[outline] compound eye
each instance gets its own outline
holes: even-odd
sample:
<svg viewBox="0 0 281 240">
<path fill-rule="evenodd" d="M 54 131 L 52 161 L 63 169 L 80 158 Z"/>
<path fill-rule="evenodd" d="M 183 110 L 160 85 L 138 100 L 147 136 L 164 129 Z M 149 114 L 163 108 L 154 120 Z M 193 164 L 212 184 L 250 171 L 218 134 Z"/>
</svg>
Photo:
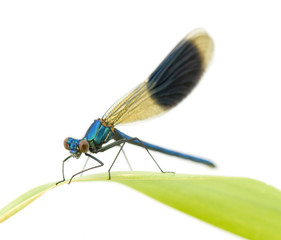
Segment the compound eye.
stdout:
<svg viewBox="0 0 281 240">
<path fill-rule="evenodd" d="M 82 140 L 79 142 L 79 146 L 80 152 L 84 153 L 88 152 L 89 148 L 89 144 L 86 140 Z"/>
<path fill-rule="evenodd" d="M 66 138 L 64 141 L 64 147 L 68 150 L 70 150 L 68 142 L 69 138 Z"/>
</svg>

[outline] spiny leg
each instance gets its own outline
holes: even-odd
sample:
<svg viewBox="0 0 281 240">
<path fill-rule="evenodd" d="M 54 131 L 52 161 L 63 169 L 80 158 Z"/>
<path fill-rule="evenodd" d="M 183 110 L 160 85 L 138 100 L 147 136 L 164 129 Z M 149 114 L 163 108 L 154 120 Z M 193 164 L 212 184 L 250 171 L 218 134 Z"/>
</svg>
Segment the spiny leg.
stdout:
<svg viewBox="0 0 281 240">
<path fill-rule="evenodd" d="M 126 139 L 124 139 L 122 144 L 116 156 L 109 169 L 108 168 L 109 181 L 111 178 L 111 172 L 110 174 L 111 169 L 113 166 L 119 155 L 123 148 L 125 143 L 126 143 Z"/>
<path fill-rule="evenodd" d="M 154 158 L 148 149 L 145 145 L 139 138 L 135 137 L 134 138 L 128 139 L 129 140 L 125 141 L 129 143 L 135 140 L 140 141 L 138 142 L 142 145 L 143 149 L 144 147 L 145 149 L 153 160 L 159 169 L 162 173 L 173 173 L 174 175 L 174 172 L 167 171 L 163 171 L 160 166 Z"/>
<path fill-rule="evenodd" d="M 68 159 L 72 157 L 72 155 L 69 156 L 65 159 L 63 160 L 62 165 L 62 170 L 63 180 L 60 181 L 55 184 L 58 185 L 58 184 L 65 181 L 64 168 L 64 164 Z"/>
<path fill-rule="evenodd" d="M 120 153 L 123 149 L 124 146 L 126 142 L 131 143 L 129 142 L 138 141 L 140 143 L 143 148 L 145 148 L 145 149 L 153 160 L 154 162 L 162 173 L 175 173 L 173 172 L 167 172 L 163 171 L 157 162 L 152 155 L 148 149 L 139 138 L 133 137 L 135 138 L 126 139 L 122 139 L 118 140 L 118 141 L 119 145 L 121 143 L 122 145 L 115 158 L 108 171 L 109 176 L 109 180 L 111 179 L 111 175 L 110 172 L 118 157 Z M 118 144 L 114 144 L 117 145 L 118 145 Z M 123 141 L 123 145 L 122 143 Z"/>
<path fill-rule="evenodd" d="M 124 138 L 122 139 L 116 140 L 116 141 L 112 143 L 105 146 L 104 146 L 97 151 L 98 152 L 103 152 L 110 149 L 111 148 L 115 147 L 116 146 L 122 147 L 120 146 L 120 145 L 124 143 L 125 141 L 126 143 L 126 139 Z M 127 157 L 123 148 L 122 148 L 122 152 L 130 169 L 131 171 L 133 170 L 129 161 Z"/>
<path fill-rule="evenodd" d="M 121 138 L 123 139 L 116 140 L 115 142 L 108 144 L 104 146 L 97 150 L 99 151 L 96 152 L 103 152 L 112 148 L 116 146 L 120 146 L 122 144 L 126 141 L 126 138 Z"/>
<path fill-rule="evenodd" d="M 69 183 L 67 184 L 70 184 L 73 178 L 76 176 L 85 172 L 93 169 L 96 168 L 100 167 L 104 165 L 104 163 L 95 157 L 87 153 L 85 153 L 85 155 L 93 159 L 99 163 L 100 163 L 100 165 L 88 168 L 89 169 L 85 169 L 75 174 L 71 177 Z"/>
<path fill-rule="evenodd" d="M 163 171 L 157 162 L 152 155 L 148 149 L 139 138 L 135 137 L 127 140 L 125 141 L 129 143 L 134 141 L 137 140 L 147 152 L 153 160 L 154 162 L 162 173 L 167 173 Z"/>
</svg>

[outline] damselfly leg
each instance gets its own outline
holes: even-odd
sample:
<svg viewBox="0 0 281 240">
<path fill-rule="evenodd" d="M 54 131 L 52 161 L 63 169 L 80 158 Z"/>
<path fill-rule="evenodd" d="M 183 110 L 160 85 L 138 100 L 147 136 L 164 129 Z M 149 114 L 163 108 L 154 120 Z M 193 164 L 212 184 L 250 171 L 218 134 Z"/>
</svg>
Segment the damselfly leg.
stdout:
<svg viewBox="0 0 281 240">
<path fill-rule="evenodd" d="M 145 149 L 152 159 L 157 166 L 159 170 L 163 173 L 174 173 L 172 172 L 167 172 L 163 171 L 148 149 L 147 148 L 139 138 L 133 137 L 135 138 L 125 139 L 127 138 L 117 140 L 117 141 L 110 144 L 100 149 L 99 152 L 102 152 L 117 145 L 120 145 L 120 149 L 117 154 L 110 167 L 108 170 L 109 180 L 111 179 L 111 170 L 117 159 L 121 151 L 122 151 L 125 144 L 126 143 L 130 143 L 134 141 L 138 141 L 144 149 Z"/>
<path fill-rule="evenodd" d="M 62 165 L 62 170 L 63 180 L 60 181 L 55 184 L 58 185 L 58 184 L 65 181 L 64 167 L 65 162 L 72 157 L 71 155 L 69 156 L 65 159 L 63 160 Z"/>
<path fill-rule="evenodd" d="M 84 169 L 81 171 L 73 175 L 70 179 L 68 183 L 69 184 L 71 183 L 72 179 L 76 176 L 85 172 L 96 168 L 101 167 L 105 164 L 104 163 L 95 157 L 87 153 L 84 154 L 89 157 L 90 158 L 91 158 L 99 163 L 101 165 L 99 165 L 85 169 Z"/>
</svg>

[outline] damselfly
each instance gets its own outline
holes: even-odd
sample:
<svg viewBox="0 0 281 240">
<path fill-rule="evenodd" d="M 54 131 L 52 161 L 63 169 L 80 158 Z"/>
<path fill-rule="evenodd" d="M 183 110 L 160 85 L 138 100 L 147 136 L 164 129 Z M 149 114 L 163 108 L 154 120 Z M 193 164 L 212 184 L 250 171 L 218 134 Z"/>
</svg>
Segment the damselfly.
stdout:
<svg viewBox="0 0 281 240">
<path fill-rule="evenodd" d="M 64 168 L 64 163 L 72 157 L 79 158 L 83 153 L 90 158 L 96 161 L 99 165 L 82 170 L 71 177 L 70 182 L 75 176 L 84 172 L 104 165 L 102 161 L 97 158 L 92 154 L 103 152 L 115 146 L 120 146 L 120 149 L 108 171 L 110 180 L 110 171 L 125 143 L 133 144 L 145 148 L 149 153 L 148 149 L 170 155 L 200 163 L 213 167 L 216 166 L 211 162 L 201 158 L 163 148 L 143 141 L 135 137 L 131 137 L 116 129 L 115 126 L 119 124 L 128 123 L 146 119 L 163 113 L 174 107 L 186 97 L 196 85 L 205 71 L 211 59 L 213 51 L 213 41 L 205 31 L 201 29 L 196 29 L 186 36 L 171 52 L 160 64 L 152 74 L 142 83 L 123 97 L 110 107 L 102 117 L 95 120 L 89 128 L 82 139 L 67 138 L 64 142 L 65 149 L 70 150 L 70 155 L 62 163 L 63 180 L 59 182 L 65 181 Z M 176 121 L 169 126 L 174 129 L 179 127 Z M 157 165 L 159 169 L 163 172 L 153 157 L 151 156 Z M 107 143 L 112 139 L 116 142 Z"/>
</svg>

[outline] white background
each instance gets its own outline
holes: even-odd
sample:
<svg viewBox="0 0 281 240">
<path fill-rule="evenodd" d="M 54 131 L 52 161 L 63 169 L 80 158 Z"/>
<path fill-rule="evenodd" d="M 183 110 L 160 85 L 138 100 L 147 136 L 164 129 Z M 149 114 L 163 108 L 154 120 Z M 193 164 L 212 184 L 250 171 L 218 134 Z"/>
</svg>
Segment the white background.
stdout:
<svg viewBox="0 0 281 240">
<path fill-rule="evenodd" d="M 40 184 L 61 180 L 61 161 L 68 155 L 62 144 L 65 137 L 82 137 L 93 120 L 102 116 L 111 104 L 146 78 L 185 34 L 197 27 L 204 27 L 215 40 L 215 53 L 212 64 L 198 86 L 184 102 L 164 116 L 150 121 L 117 128 L 129 135 L 163 146 L 214 160 L 219 167 L 215 170 L 190 162 L 181 160 L 158 153 L 154 154 L 160 165 L 166 170 L 184 173 L 248 177 L 260 180 L 281 189 L 280 165 L 281 159 L 280 145 L 281 127 L 280 105 L 281 101 L 280 69 L 281 41 L 281 19 L 279 1 L 164 1 L 142 1 L 138 4 L 132 1 L 0 1 L 0 111 L 0 143 L 1 149 L 0 172 L 0 208 L 24 192 Z M 0 226 L 1 239 L 168 239 L 240 239 L 235 236 L 161 204 L 127 187 L 107 182 L 92 182 L 60 187 L 47 193 Z M 127 146 L 126 151 L 135 170 L 157 171 L 144 150 Z M 81 169 L 84 161 L 71 160 L 67 166 L 68 176 Z M 100 171 L 106 171 L 117 149 L 98 155 L 107 165 Z M 128 170 L 121 159 L 114 170 Z"/>
</svg>

